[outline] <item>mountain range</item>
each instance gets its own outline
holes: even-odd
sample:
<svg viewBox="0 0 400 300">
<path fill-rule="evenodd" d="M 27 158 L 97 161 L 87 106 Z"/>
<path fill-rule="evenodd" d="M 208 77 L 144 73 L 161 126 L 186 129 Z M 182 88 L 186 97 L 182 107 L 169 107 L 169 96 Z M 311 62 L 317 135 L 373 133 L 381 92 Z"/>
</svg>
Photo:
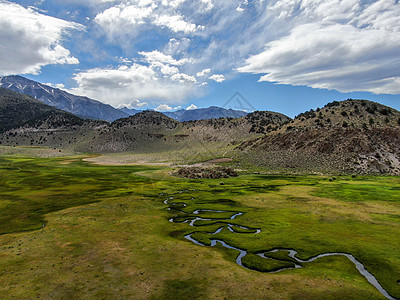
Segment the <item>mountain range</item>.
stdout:
<svg viewBox="0 0 400 300">
<path fill-rule="evenodd" d="M 177 111 L 171 112 L 163 112 L 167 116 L 178 121 L 188 121 L 208 119 L 229 118 L 238 118 L 246 116 L 247 114 L 246 112 L 237 110 L 227 109 L 215 106 L 210 106 L 212 107 L 196 109 L 188 110 L 181 109 Z"/>
<path fill-rule="evenodd" d="M 116 109 L 110 105 L 86 97 L 74 95 L 60 89 L 51 87 L 51 86 L 34 81 L 21 76 L 5 76 L 0 78 L 0 87 L 6 88 L 16 92 L 30 96 L 46 104 L 71 113 L 82 118 L 89 119 L 94 119 L 105 120 L 111 122 L 121 118 L 126 118 L 142 111 L 143 110 L 132 109 L 125 107 Z M 180 110 L 172 112 L 164 112 L 164 114 L 178 121 L 183 121 L 207 119 L 226 117 L 231 117 L 235 118 L 245 116 L 246 112 L 212 106 L 208 108 L 195 109 L 191 110 Z"/>
<path fill-rule="evenodd" d="M 127 117 L 128 115 L 123 112 L 116 109 L 111 106 L 89 98 L 74 95 L 62 90 L 19 76 L 6 76 L 0 78 L 0 86 L 7 89 L 30 96 L 44 103 L 62 110 L 66 111 L 83 118 L 98 119 L 109 121 L 113 121 L 119 118 Z"/>
<path fill-rule="evenodd" d="M 256 111 L 239 118 L 225 118 L 185 121 L 181 122 L 155 111 L 143 111 L 129 117 L 119 119 L 111 123 L 97 120 L 84 120 L 71 114 L 46 105 L 33 98 L 4 89 L 0 89 L 0 144 L 8 146 L 16 145 L 49 147 L 91 153 L 128 152 L 139 154 L 150 153 L 163 161 L 170 160 L 183 163 L 193 163 L 220 157 L 229 157 L 234 159 L 234 167 L 241 169 L 256 169 L 264 172 L 281 173 L 312 173 L 391 174 L 400 176 L 400 112 L 394 109 L 371 101 L 350 99 L 328 103 L 325 107 L 305 112 L 292 119 L 280 113 L 265 111 Z"/>
</svg>

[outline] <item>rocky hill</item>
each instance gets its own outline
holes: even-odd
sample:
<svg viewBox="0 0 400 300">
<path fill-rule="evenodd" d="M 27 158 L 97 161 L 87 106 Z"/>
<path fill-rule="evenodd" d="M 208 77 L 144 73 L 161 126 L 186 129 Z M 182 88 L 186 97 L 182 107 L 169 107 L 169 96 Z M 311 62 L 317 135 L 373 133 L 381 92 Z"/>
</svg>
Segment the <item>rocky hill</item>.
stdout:
<svg viewBox="0 0 400 300">
<path fill-rule="evenodd" d="M 324 108 L 310 111 L 300 114 L 292 121 L 276 131 L 259 138 L 246 141 L 237 147 L 239 156 L 251 163 L 261 164 L 266 168 L 277 171 L 306 171 L 343 173 L 369 173 L 400 174 L 400 112 L 392 108 L 366 100 L 350 100 L 329 103 Z"/>
<path fill-rule="evenodd" d="M 283 114 L 274 112 L 266 111 L 257 111 L 248 114 L 245 118 L 248 124 L 252 124 L 249 132 L 262 133 L 262 134 L 267 133 L 278 130 L 283 126 L 291 122 L 293 120 L 287 116 Z"/>
<path fill-rule="evenodd" d="M 87 143 L 87 136 L 91 135 L 95 130 L 108 126 L 108 122 L 102 121 L 84 120 L 70 113 L 55 108 L 25 95 L 2 88 L 0 88 L 0 144 L 5 145 L 20 145 L 56 147 L 62 148 L 67 147 L 73 148 L 71 145 L 77 146 L 78 142 Z"/>
<path fill-rule="evenodd" d="M 116 109 L 111 106 L 89 98 L 74 95 L 62 90 L 19 76 L 6 76 L 4 77 L 0 77 L 0 87 L 6 88 L 16 92 L 30 96 L 46 104 L 71 113 L 83 118 L 96 119 L 111 121 L 128 116 L 128 114 Z"/>
<path fill-rule="evenodd" d="M 19 94 L 9 90 L 0 87 L 0 133 L 19 126 L 30 120 L 39 116 L 46 112 L 55 111 L 55 109 L 27 96 Z"/>
<path fill-rule="evenodd" d="M 143 111 L 145 112 L 140 112 L 134 115 L 127 118 L 124 118 L 114 121 L 111 125 L 112 128 L 121 128 L 129 126 L 150 127 L 154 126 L 159 127 L 164 127 L 170 129 L 176 128 L 179 122 L 174 120 L 167 116 L 162 113 L 154 111 Z"/>
<path fill-rule="evenodd" d="M 153 152 L 168 150 L 172 150 L 176 147 L 175 143 L 169 143 L 171 135 L 173 137 L 179 129 L 180 122 L 174 120 L 159 112 L 151 111 L 144 111 L 127 118 L 123 118 L 115 121 L 108 126 L 96 133 L 96 137 L 89 141 L 88 145 L 92 151 L 99 152 L 119 152 L 130 151 Z"/>
<path fill-rule="evenodd" d="M 100 124 L 104 124 L 104 122 L 87 120 L 82 119 L 74 115 L 45 104 L 31 97 L 2 88 L 0 88 L 0 132 L 4 132 L 11 129 L 24 128 L 31 128 L 36 130 L 43 129 L 48 129 L 69 128 L 83 126 L 91 126 Z"/>
<path fill-rule="evenodd" d="M 336 101 L 329 103 L 320 109 L 312 110 L 302 113 L 295 117 L 295 119 L 283 129 L 288 131 L 293 130 L 302 131 L 311 129 L 334 128 L 360 128 L 364 129 L 373 128 L 393 127 L 399 125 L 400 112 L 394 109 L 372 101 L 348 99 L 340 102 Z"/>
</svg>

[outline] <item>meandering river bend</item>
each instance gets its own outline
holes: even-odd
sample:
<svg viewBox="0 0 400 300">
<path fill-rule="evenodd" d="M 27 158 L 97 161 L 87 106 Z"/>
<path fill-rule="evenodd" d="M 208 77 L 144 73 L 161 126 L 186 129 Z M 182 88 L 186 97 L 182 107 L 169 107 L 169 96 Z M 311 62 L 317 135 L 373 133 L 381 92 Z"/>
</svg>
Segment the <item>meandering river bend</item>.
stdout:
<svg viewBox="0 0 400 300">
<path fill-rule="evenodd" d="M 192 227 L 207 226 L 220 223 L 221 225 L 215 232 L 207 232 L 201 231 L 201 233 L 212 236 L 220 233 L 223 229 L 227 228 L 230 232 L 240 234 L 258 234 L 262 230 L 258 228 L 253 228 L 241 225 L 229 223 L 229 221 L 235 219 L 243 214 L 243 212 L 223 210 L 201 209 L 196 209 L 190 213 L 182 210 L 188 206 L 185 202 L 173 202 L 175 197 L 162 193 L 158 195 L 168 197 L 162 202 L 168 206 L 167 210 L 178 212 L 187 217 L 173 217 L 168 220 L 172 223 L 186 223 Z M 386 298 L 392 300 L 400 300 L 392 296 L 384 289 L 374 275 L 369 272 L 362 263 L 351 254 L 347 253 L 333 252 L 323 253 L 305 260 L 296 257 L 297 251 L 292 249 L 275 248 L 277 249 L 268 250 L 256 253 L 260 258 L 281 261 L 280 259 L 272 258 L 267 256 L 268 253 L 273 253 L 282 252 L 286 254 L 287 258 L 294 260 L 293 267 L 282 267 L 266 273 L 275 273 L 287 270 L 301 268 L 303 264 L 310 263 L 320 258 L 330 256 L 343 256 L 349 259 L 355 266 L 360 274 Z M 242 260 L 248 253 L 247 251 L 233 246 L 220 239 L 216 239 L 210 238 L 210 247 L 214 247 L 218 244 L 226 248 L 235 250 L 239 252 L 235 262 L 240 266 L 249 270 L 258 271 L 242 264 Z M 183 237 L 194 244 L 205 247 L 209 246 L 197 240 L 192 236 L 200 231 L 195 231 Z M 203 213 L 212 213 L 217 216 L 204 218 L 200 216 Z M 218 214 L 230 214 L 230 217 L 218 217 Z M 185 192 L 189 192 L 189 190 L 178 191 L 177 195 Z M 200 221 L 204 223 L 199 224 Z"/>
</svg>

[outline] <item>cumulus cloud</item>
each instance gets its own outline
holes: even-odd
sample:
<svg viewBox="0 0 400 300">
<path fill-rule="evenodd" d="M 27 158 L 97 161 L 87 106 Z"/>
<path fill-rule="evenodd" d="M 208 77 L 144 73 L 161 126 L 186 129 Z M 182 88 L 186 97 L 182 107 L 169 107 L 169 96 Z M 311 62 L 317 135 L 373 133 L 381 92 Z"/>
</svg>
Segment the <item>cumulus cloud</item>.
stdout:
<svg viewBox="0 0 400 300">
<path fill-rule="evenodd" d="M 164 1 L 151 1 L 138 0 L 134 1 L 123 1 L 108 8 L 97 14 L 94 20 L 96 24 L 100 26 L 105 34 L 111 41 L 126 42 L 140 33 L 152 29 L 151 26 L 155 26 L 167 29 L 175 33 L 189 34 L 204 29 L 204 25 L 198 25 L 189 21 L 182 15 L 178 13 L 176 9 L 184 2 L 184 0 Z"/>
<path fill-rule="evenodd" d="M 179 73 L 171 76 L 171 78 L 173 81 L 177 81 L 183 83 L 195 83 L 197 82 L 195 77 L 193 76 L 188 75 L 183 73 Z"/>
<path fill-rule="evenodd" d="M 258 54 L 249 57 L 239 71 L 248 73 L 261 74 L 260 81 L 276 82 L 280 84 L 303 85 L 315 88 L 334 89 L 342 92 L 365 91 L 376 93 L 387 93 L 396 94 L 400 93 L 400 5 L 394 1 L 380 0 L 370 4 L 357 0 L 351 0 L 339 2 L 333 0 L 325 1 L 304 1 L 298 6 L 297 1 L 287 0 L 276 1 L 272 8 L 281 20 L 292 25 L 287 34 L 266 44 L 265 49 Z"/>
<path fill-rule="evenodd" d="M 192 33 L 198 30 L 203 30 L 205 26 L 199 25 L 198 25 L 185 21 L 181 15 L 160 15 L 162 16 L 157 16 L 153 23 L 156 25 L 163 27 L 167 27 L 168 28 L 174 32 L 182 32 L 188 34 L 188 33 Z"/>
<path fill-rule="evenodd" d="M 199 77 L 206 77 L 211 71 L 212 70 L 208 68 L 203 70 L 202 71 L 197 73 L 196 76 Z"/>
<path fill-rule="evenodd" d="M 224 75 L 219 74 L 215 74 L 211 76 L 210 75 L 209 79 L 213 80 L 219 83 L 221 83 L 226 80 L 225 79 Z"/>
<path fill-rule="evenodd" d="M 154 109 L 157 111 L 169 111 L 173 109 L 173 108 L 166 104 L 161 104 L 156 108 Z"/>
<path fill-rule="evenodd" d="M 2 41 L 0 45 L 0 75 L 21 74 L 38 74 L 43 66 L 51 64 L 78 64 L 79 60 L 71 55 L 70 51 L 62 46 L 62 39 L 70 30 L 82 30 L 83 26 L 45 15 L 38 12 L 32 8 L 25 8 L 17 4 L 6 1 L 0 1 L 0 40 Z"/>
<path fill-rule="evenodd" d="M 140 55 L 144 56 L 146 61 L 150 63 L 158 63 L 174 65 L 182 65 L 191 62 L 192 60 L 185 58 L 178 60 L 174 59 L 171 55 L 167 55 L 157 50 L 153 50 L 155 51 L 147 52 L 139 52 Z"/>
<path fill-rule="evenodd" d="M 149 105 L 148 102 L 143 101 L 143 102 L 138 99 L 134 99 L 127 103 L 122 103 L 117 106 L 119 108 L 123 108 L 125 107 L 129 109 L 136 109 L 145 107 Z"/>
<path fill-rule="evenodd" d="M 141 25 L 146 24 L 151 17 L 154 10 L 155 6 L 150 4 L 148 5 L 131 5 L 122 3 L 115 6 L 110 7 L 101 13 L 97 14 L 94 19 L 95 23 L 99 25 L 103 30 L 106 36 L 111 40 L 122 38 L 126 41 L 126 36 L 131 36 L 136 37 L 139 32 L 137 28 Z"/>
<path fill-rule="evenodd" d="M 192 104 L 185 109 L 187 110 L 192 110 L 197 109 L 197 106 L 193 104 Z"/>
<path fill-rule="evenodd" d="M 129 103 L 132 98 L 137 99 L 142 102 L 147 102 L 153 105 L 167 102 L 179 104 L 183 102 L 187 97 L 195 92 L 197 88 L 192 77 L 186 74 L 180 73 L 174 74 L 171 78 L 163 76 L 158 67 L 151 65 L 143 65 L 135 63 L 130 66 L 126 65 L 120 66 L 116 68 L 98 68 L 81 71 L 75 74 L 73 78 L 79 86 L 70 90 L 73 93 L 86 96 L 116 106 L 122 103 Z"/>
<path fill-rule="evenodd" d="M 61 83 L 53 84 L 55 83 L 45 83 L 43 84 L 54 88 L 63 89 L 65 89 L 65 85 Z"/>
<path fill-rule="evenodd" d="M 160 70 L 162 74 L 167 75 L 173 75 L 177 73 L 179 73 L 179 69 L 176 67 L 167 65 L 163 65 Z"/>
</svg>

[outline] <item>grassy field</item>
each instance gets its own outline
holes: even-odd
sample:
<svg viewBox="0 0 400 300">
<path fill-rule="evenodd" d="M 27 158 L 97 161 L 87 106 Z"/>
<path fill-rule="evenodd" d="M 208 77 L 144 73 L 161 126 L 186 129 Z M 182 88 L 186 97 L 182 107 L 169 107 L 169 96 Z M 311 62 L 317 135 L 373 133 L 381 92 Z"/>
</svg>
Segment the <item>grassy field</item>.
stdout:
<svg viewBox="0 0 400 300">
<path fill-rule="evenodd" d="M 261 261 L 254 253 L 275 248 L 290 248 L 298 251 L 298 257 L 305 259 L 324 252 L 349 252 L 362 262 L 392 296 L 400 297 L 400 224 L 400 177 L 348 177 L 248 175 L 222 180 L 187 180 L 170 177 L 168 168 L 145 166 L 101 166 L 82 161 L 83 157 L 31 158 L 10 156 L 0 158 L 0 299 L 52 298 L 162 299 L 210 298 L 229 299 L 383 299 L 382 295 L 360 275 L 352 263 L 343 257 L 326 257 L 305 265 L 300 269 L 271 274 L 243 269 L 234 262 L 238 252 L 220 247 L 204 247 L 196 245 L 184 239 L 184 234 L 199 231 L 198 238 L 207 243 L 208 235 L 200 232 L 213 232 L 220 226 L 214 222 L 204 222 L 204 226 L 193 228 L 187 224 L 169 223 L 168 219 L 183 214 L 175 210 L 168 211 L 163 201 L 170 196 L 174 197 L 173 202 L 184 202 L 189 206 L 180 208 L 190 215 L 195 209 L 211 209 L 244 212 L 230 223 L 261 229 L 260 234 L 240 234 L 223 230 L 214 236 L 234 246 L 249 251 L 243 263 L 264 270 L 270 270 L 292 262 Z M 212 212 L 201 215 L 216 217 Z"/>
</svg>

